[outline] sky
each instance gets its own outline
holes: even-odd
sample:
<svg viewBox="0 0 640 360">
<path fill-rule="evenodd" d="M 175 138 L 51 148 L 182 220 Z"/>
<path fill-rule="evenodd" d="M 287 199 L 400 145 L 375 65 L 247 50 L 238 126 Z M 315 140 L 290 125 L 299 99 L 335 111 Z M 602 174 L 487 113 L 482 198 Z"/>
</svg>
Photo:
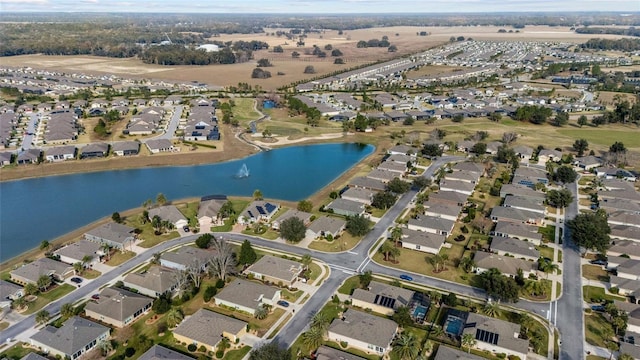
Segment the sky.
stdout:
<svg viewBox="0 0 640 360">
<path fill-rule="evenodd" d="M 478 12 L 550 12 L 601 11 L 640 12 L 640 0 L 229 0 L 225 1 L 187 0 L 0 0 L 0 13 L 17 11 L 32 12 L 153 12 L 176 13 L 319 13 L 327 14 L 338 13 L 450 13 L 463 12 L 467 13 Z"/>
</svg>

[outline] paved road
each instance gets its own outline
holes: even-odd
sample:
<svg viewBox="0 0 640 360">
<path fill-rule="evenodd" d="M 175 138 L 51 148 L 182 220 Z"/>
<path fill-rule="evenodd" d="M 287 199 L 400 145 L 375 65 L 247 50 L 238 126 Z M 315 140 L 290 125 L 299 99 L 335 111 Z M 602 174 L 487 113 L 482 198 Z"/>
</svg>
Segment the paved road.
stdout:
<svg viewBox="0 0 640 360">
<path fill-rule="evenodd" d="M 170 120 L 166 130 L 163 134 L 149 139 L 141 140 L 145 142 L 151 139 L 165 139 L 172 140 L 178 127 L 183 110 L 183 105 L 178 105 L 173 108 L 173 113 Z"/>
<path fill-rule="evenodd" d="M 21 147 L 22 149 L 27 150 L 33 147 L 32 142 L 33 144 L 35 136 L 30 134 L 35 134 L 36 130 L 36 125 L 34 124 L 38 121 L 40 113 L 35 112 L 29 115 L 29 121 L 28 121 L 25 135 L 24 135 Z"/>
<path fill-rule="evenodd" d="M 572 360 L 583 359 L 585 355 L 584 344 L 584 324 L 582 303 L 583 303 L 580 256 L 580 249 L 571 241 L 570 233 L 565 226 L 564 232 L 563 247 L 563 292 L 562 296 L 557 303 L 557 314 L 558 318 L 556 322 L 558 328 L 562 335 L 563 342 L 560 351 L 560 360 Z M 573 193 L 574 201 L 565 209 L 565 221 L 572 219 L 578 214 L 578 187 L 577 183 L 571 183 L 566 186 Z"/>
</svg>

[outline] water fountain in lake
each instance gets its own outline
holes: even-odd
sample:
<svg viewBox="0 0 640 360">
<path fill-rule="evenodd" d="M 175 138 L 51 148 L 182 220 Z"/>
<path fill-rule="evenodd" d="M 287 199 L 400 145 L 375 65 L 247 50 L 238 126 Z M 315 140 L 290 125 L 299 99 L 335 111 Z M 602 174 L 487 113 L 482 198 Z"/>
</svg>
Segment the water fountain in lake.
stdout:
<svg viewBox="0 0 640 360">
<path fill-rule="evenodd" d="M 236 175 L 237 178 L 244 178 L 249 177 L 250 173 L 249 174 L 249 170 L 246 165 L 244 163 Z"/>
</svg>

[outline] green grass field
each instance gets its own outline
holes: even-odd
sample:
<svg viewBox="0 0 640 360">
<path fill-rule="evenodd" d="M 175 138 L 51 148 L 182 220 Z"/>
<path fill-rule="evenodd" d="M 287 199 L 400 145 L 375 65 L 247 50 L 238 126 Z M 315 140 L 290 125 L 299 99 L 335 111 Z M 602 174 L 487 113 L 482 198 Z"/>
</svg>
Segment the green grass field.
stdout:
<svg viewBox="0 0 640 360">
<path fill-rule="evenodd" d="M 28 310 L 23 313 L 26 315 L 32 314 L 34 313 L 50 303 L 66 295 L 76 288 L 68 284 L 62 284 L 53 289 L 48 291 L 44 293 L 39 294 L 37 298 L 34 302 L 30 303 Z"/>
<path fill-rule="evenodd" d="M 598 127 L 600 128 L 590 127 L 568 129 L 561 129 L 557 130 L 558 133 L 575 139 L 584 138 L 591 144 L 595 144 L 602 145 L 607 147 L 617 141 L 624 143 L 627 148 L 640 148 L 640 141 L 637 140 L 640 135 L 640 129 L 634 126 L 624 126 L 620 125 L 615 128 L 623 127 L 627 130 L 614 130 L 609 128 L 612 126 Z"/>
</svg>

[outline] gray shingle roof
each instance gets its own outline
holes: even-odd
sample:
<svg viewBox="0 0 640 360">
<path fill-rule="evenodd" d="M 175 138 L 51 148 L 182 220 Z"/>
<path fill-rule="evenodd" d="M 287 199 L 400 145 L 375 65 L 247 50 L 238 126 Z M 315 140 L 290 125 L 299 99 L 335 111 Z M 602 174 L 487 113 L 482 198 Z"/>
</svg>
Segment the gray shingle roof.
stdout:
<svg viewBox="0 0 640 360">
<path fill-rule="evenodd" d="M 281 223 L 287 219 L 295 217 L 301 220 L 305 223 L 308 223 L 313 215 L 313 214 L 306 212 L 301 211 L 292 209 L 290 209 L 278 217 L 278 218 L 274 220 L 280 223 Z"/>
<path fill-rule="evenodd" d="M 218 213 L 223 205 L 227 202 L 227 200 L 213 199 L 211 200 L 201 201 L 199 206 L 198 213 L 198 219 L 205 216 L 213 218 L 217 217 Z"/>
<path fill-rule="evenodd" d="M 88 231 L 87 230 L 86 234 L 99 238 L 122 244 L 126 241 L 131 240 L 133 236 L 132 234 L 135 229 L 131 227 L 111 222 Z"/>
<path fill-rule="evenodd" d="M 278 290 L 277 288 L 255 282 L 238 279 L 236 279 L 225 286 L 215 297 L 215 299 L 219 299 L 256 310 L 261 303 L 260 298 L 262 296 L 269 299 L 273 298 Z"/>
<path fill-rule="evenodd" d="M 438 348 L 437 353 L 434 360 L 484 360 L 486 359 L 472 354 L 449 347 L 441 344 Z"/>
<path fill-rule="evenodd" d="M 466 203 L 468 196 L 464 194 L 452 191 L 437 191 L 439 192 L 429 194 L 429 201 L 448 202 L 458 204 L 462 204 Z"/>
<path fill-rule="evenodd" d="M 338 319 L 333 320 L 328 331 L 334 333 L 354 339 L 383 348 L 387 348 L 396 333 L 398 326 L 394 321 L 351 309 L 349 309 L 343 313 L 344 320 Z"/>
<path fill-rule="evenodd" d="M 171 289 L 176 283 L 175 271 L 157 266 L 153 266 L 144 273 L 130 273 L 122 280 L 126 283 L 133 285 L 134 288 L 145 288 L 161 294 L 171 290 Z"/>
<path fill-rule="evenodd" d="M 47 358 L 32 352 L 19 359 L 22 360 L 50 360 Z"/>
<path fill-rule="evenodd" d="M 403 237 L 402 242 L 404 242 L 427 247 L 432 248 L 439 249 L 445 241 L 446 237 L 442 235 L 430 233 L 408 229 L 402 229 L 403 233 Z"/>
<path fill-rule="evenodd" d="M 462 206 L 454 205 L 449 203 L 445 204 L 446 203 L 440 203 L 433 201 L 428 201 L 423 204 L 426 210 L 426 211 L 437 214 L 457 217 L 462 209 Z"/>
<path fill-rule="evenodd" d="M 516 257 L 523 256 L 535 258 L 540 258 L 540 252 L 536 249 L 532 243 L 507 237 L 494 237 L 491 243 L 491 251 L 501 251 L 507 253 Z"/>
<path fill-rule="evenodd" d="M 79 241 L 72 243 L 62 248 L 55 251 L 54 253 L 61 256 L 65 256 L 80 261 L 85 256 L 89 256 L 96 257 L 96 252 L 100 250 L 101 245 L 95 242 L 83 239 Z"/>
<path fill-rule="evenodd" d="M 492 209 L 491 216 L 492 219 L 495 218 L 499 220 L 503 220 L 521 222 L 526 222 L 532 219 L 540 219 L 544 216 L 542 214 L 520 209 L 498 206 L 497 206 Z"/>
<path fill-rule="evenodd" d="M 366 188 L 378 191 L 382 191 L 386 189 L 386 184 L 380 180 L 370 178 L 366 177 L 359 177 L 352 179 L 349 185 L 357 187 Z"/>
<path fill-rule="evenodd" d="M 201 249 L 190 246 L 183 246 L 176 250 L 171 252 L 166 252 L 162 253 L 160 259 L 182 265 L 186 267 L 191 266 L 196 262 L 203 264 L 216 255 L 215 251 Z"/>
<path fill-rule="evenodd" d="M 349 200 L 340 198 L 333 201 L 325 207 L 334 210 L 343 210 L 354 213 L 358 214 L 364 212 L 364 204 L 359 202 Z"/>
<path fill-rule="evenodd" d="M 152 347 L 138 358 L 138 360 L 193 360 L 193 358 L 182 354 L 172 350 L 166 348 L 160 345 L 155 345 Z"/>
<path fill-rule="evenodd" d="M 119 321 L 123 321 L 139 310 L 151 305 L 154 299 L 122 289 L 108 287 L 101 290 L 99 299 L 86 303 L 86 309 Z"/>
<path fill-rule="evenodd" d="M 35 283 L 36 283 L 41 275 L 50 275 L 54 274 L 59 277 L 63 277 L 67 273 L 73 270 L 73 267 L 67 264 L 47 258 L 42 258 L 30 263 L 22 266 L 12 271 L 11 274 Z"/>
<path fill-rule="evenodd" d="M 290 281 L 300 273 L 302 269 L 302 264 L 298 262 L 269 255 L 265 255 L 256 262 L 246 269 L 246 272 L 261 274 L 278 279 L 281 279 L 286 281 Z"/>
<path fill-rule="evenodd" d="M 364 360 L 364 358 L 348 353 L 323 345 L 318 348 L 315 355 L 316 355 L 315 359 L 318 360 Z"/>
<path fill-rule="evenodd" d="M 410 303 L 414 295 L 414 291 L 382 283 L 375 281 L 371 281 L 367 290 L 363 289 L 355 289 L 350 298 L 373 304 L 390 307 L 376 301 L 381 296 L 395 300 L 395 304 L 391 308 L 395 309 L 399 306 L 408 306 Z"/>
<path fill-rule="evenodd" d="M 496 334 L 498 334 L 497 346 L 526 354 L 528 351 L 529 342 L 526 340 L 517 338 L 516 336 L 520 331 L 520 325 L 494 318 L 492 318 L 474 313 L 469 313 L 463 334 L 467 334 L 468 333 L 476 336 L 476 330 L 482 330 Z M 475 324 L 475 326 L 468 326 L 471 324 Z M 476 337 L 477 341 L 481 341 L 477 337 Z"/>
<path fill-rule="evenodd" d="M 173 224 L 181 220 L 186 220 L 185 216 L 181 213 L 175 205 L 165 205 L 167 206 L 162 206 L 155 208 L 149 209 L 149 218 L 153 218 L 155 216 L 159 216 L 163 220 L 169 221 Z"/>
<path fill-rule="evenodd" d="M 18 291 L 23 289 L 22 286 L 17 285 L 13 283 L 4 280 L 0 280 L 0 301 L 4 300 L 5 299 L 9 296 L 14 294 Z"/>
<path fill-rule="evenodd" d="M 413 218 L 409 219 L 408 224 L 416 226 L 440 231 L 451 232 L 452 229 L 455 223 L 454 221 L 448 219 L 435 217 L 431 216 L 420 216 L 414 220 Z"/>
<path fill-rule="evenodd" d="M 82 349 L 88 344 L 99 337 L 106 332 L 108 335 L 109 328 L 89 320 L 75 316 L 66 321 L 59 329 L 49 325 L 30 337 L 32 339 L 49 347 L 69 355 L 74 354 Z"/>
<path fill-rule="evenodd" d="M 191 316 L 183 320 L 181 324 L 174 330 L 174 333 L 214 347 L 221 339 L 223 332 L 233 333 L 237 333 L 247 326 L 246 322 L 229 317 L 204 309 L 200 309 Z"/>
<path fill-rule="evenodd" d="M 527 209 L 537 212 L 541 212 L 545 210 L 544 205 L 529 198 L 518 196 L 507 195 L 504 200 L 503 206 L 508 207 L 515 207 Z"/>
<path fill-rule="evenodd" d="M 333 217 L 321 216 L 309 225 L 308 229 L 316 233 L 323 232 L 321 231 L 329 232 L 333 234 L 338 232 L 343 229 L 346 225 L 346 221 L 344 219 Z"/>
<path fill-rule="evenodd" d="M 374 192 L 371 190 L 366 189 L 362 188 L 350 188 L 342 194 L 343 199 L 344 198 L 352 198 L 360 200 L 364 200 L 361 202 L 371 202 L 372 198 L 373 198 Z"/>
<path fill-rule="evenodd" d="M 115 142 L 113 145 L 113 151 L 131 151 L 135 150 L 136 152 L 138 151 L 140 147 L 140 143 L 136 141 L 118 141 L 120 142 Z"/>
<path fill-rule="evenodd" d="M 537 264 L 536 262 L 519 259 L 485 252 L 476 252 L 473 260 L 478 268 L 486 269 L 497 268 L 501 273 L 511 275 L 517 274 L 517 269 L 522 269 L 525 273 L 537 270 Z"/>
<path fill-rule="evenodd" d="M 498 221 L 494 231 L 495 233 L 506 234 L 512 237 L 522 240 L 526 239 L 531 240 L 535 240 L 539 241 L 542 240 L 542 234 L 538 233 L 538 227 L 521 223 L 516 223 L 505 221 Z"/>
</svg>

